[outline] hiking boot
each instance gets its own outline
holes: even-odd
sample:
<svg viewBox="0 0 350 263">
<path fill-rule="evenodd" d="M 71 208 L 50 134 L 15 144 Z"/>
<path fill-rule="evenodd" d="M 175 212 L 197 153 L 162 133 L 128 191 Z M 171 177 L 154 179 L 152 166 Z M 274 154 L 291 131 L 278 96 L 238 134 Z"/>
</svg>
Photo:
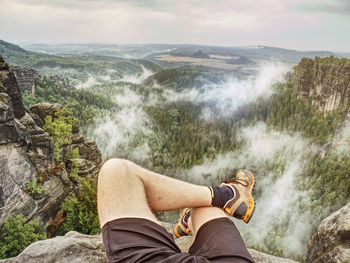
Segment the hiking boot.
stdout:
<svg viewBox="0 0 350 263">
<path fill-rule="evenodd" d="M 185 208 L 180 210 L 180 217 L 179 222 L 175 225 L 174 229 L 174 233 L 176 237 L 180 237 L 189 235 L 191 232 L 188 226 L 189 216 L 190 218 L 190 213 L 191 209 L 189 208 Z"/>
<path fill-rule="evenodd" d="M 234 193 L 234 198 L 227 201 L 223 208 L 228 214 L 238 219 L 242 220 L 246 223 L 248 223 L 253 215 L 255 210 L 255 202 L 252 196 L 252 194 L 255 184 L 255 179 L 251 171 L 247 170 L 239 170 L 235 178 L 230 180 L 225 181 L 219 186 L 230 186 Z"/>
</svg>

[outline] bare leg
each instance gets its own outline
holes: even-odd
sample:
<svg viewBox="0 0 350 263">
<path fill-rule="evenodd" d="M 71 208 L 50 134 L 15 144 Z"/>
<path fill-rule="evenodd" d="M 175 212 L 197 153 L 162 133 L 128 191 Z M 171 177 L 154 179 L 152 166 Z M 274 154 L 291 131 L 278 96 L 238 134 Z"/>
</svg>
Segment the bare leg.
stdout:
<svg viewBox="0 0 350 263">
<path fill-rule="evenodd" d="M 191 211 L 191 215 L 189 225 L 189 227 L 194 236 L 195 236 L 201 226 L 207 222 L 215 219 L 222 218 L 226 218 L 227 216 L 223 209 L 215 207 L 202 207 L 198 208 L 192 208 Z"/>
<path fill-rule="evenodd" d="M 157 220 L 151 211 L 163 211 L 177 209 L 187 207 L 203 207 L 211 205 L 211 196 L 210 191 L 207 187 L 191 184 L 149 171 L 129 161 L 120 159 L 111 159 L 104 164 L 99 174 L 98 187 L 98 210 L 101 227 L 107 222 L 116 219 L 126 217 L 132 217 L 145 218 L 157 222 Z"/>
</svg>

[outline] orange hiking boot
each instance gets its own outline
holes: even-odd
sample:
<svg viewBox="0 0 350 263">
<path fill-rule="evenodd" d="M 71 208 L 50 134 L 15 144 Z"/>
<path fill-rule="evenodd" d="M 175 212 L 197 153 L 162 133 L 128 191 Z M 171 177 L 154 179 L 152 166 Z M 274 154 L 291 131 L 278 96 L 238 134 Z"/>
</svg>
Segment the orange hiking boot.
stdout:
<svg viewBox="0 0 350 263">
<path fill-rule="evenodd" d="M 174 233 L 176 237 L 180 237 L 189 235 L 191 232 L 188 226 L 188 222 L 190 215 L 191 208 L 185 208 L 180 210 L 180 217 L 179 222 L 175 225 L 174 229 Z"/>
<path fill-rule="evenodd" d="M 230 186 L 234 193 L 234 197 L 226 202 L 223 208 L 228 214 L 237 218 L 244 221 L 245 223 L 249 223 L 250 220 L 254 213 L 256 204 L 252 196 L 252 193 L 255 186 L 255 179 L 251 171 L 247 170 L 239 170 L 235 178 L 230 180 L 225 181 L 219 186 Z"/>
</svg>

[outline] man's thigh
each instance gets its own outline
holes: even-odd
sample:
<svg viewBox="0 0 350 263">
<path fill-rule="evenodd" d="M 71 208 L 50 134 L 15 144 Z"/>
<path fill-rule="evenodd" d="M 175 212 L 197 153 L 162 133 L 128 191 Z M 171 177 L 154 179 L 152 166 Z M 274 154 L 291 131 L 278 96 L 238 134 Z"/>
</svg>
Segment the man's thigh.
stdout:
<svg viewBox="0 0 350 263">
<path fill-rule="evenodd" d="M 165 229 L 165 228 L 150 220 L 139 218 L 121 218 L 106 223 L 102 230 L 103 239 L 106 251 L 107 257 L 111 263 L 122 262 L 159 263 L 206 263 L 210 262 L 204 257 L 181 253 L 172 236 Z"/>
<path fill-rule="evenodd" d="M 111 159 L 104 164 L 99 174 L 97 195 L 98 211 L 101 228 L 107 222 L 120 218 L 129 217 L 145 218 L 155 222 L 157 222 L 157 220 L 150 209 L 147 200 L 143 183 L 138 176 L 135 175 L 136 171 L 133 170 L 128 161 L 120 159 Z"/>
<path fill-rule="evenodd" d="M 254 262 L 245 245 L 234 223 L 228 218 L 219 218 L 207 222 L 200 227 L 196 235 L 194 242 L 189 250 L 190 254 L 204 257 L 210 261 L 215 263 L 224 262 L 247 263 Z"/>
</svg>

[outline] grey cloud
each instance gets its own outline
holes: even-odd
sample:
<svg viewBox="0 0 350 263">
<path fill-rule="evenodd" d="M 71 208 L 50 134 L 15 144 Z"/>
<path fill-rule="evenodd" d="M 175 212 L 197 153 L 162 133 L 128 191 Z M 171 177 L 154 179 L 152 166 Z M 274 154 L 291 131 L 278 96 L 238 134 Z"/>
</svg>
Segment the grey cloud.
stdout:
<svg viewBox="0 0 350 263">
<path fill-rule="evenodd" d="M 343 33 L 349 31 L 350 21 L 343 13 L 350 12 L 349 4 L 345 0 L 333 2 L 325 1 L 321 4 L 315 0 L 309 0 L 307 5 L 304 0 L 288 0 L 284 1 L 276 0 L 250 0 L 246 1 L 236 0 L 189 0 L 183 1 L 173 0 L 36 0 L 12 0 L 1 3 L 0 28 L 0 39 L 18 42 L 30 41 L 35 42 L 68 42 L 151 43 L 185 43 L 217 45 L 266 45 L 308 50 L 322 49 L 342 51 L 349 51 L 350 35 Z M 329 36 L 327 43 L 324 40 L 325 35 Z"/>
<path fill-rule="evenodd" d="M 298 9 L 305 12 L 318 13 L 318 12 L 325 13 L 332 13 L 344 15 L 350 17 L 350 1 L 348 0 L 335 0 L 337 1 L 328 2 L 324 2 L 306 3 L 301 5 Z"/>
<path fill-rule="evenodd" d="M 19 1 L 26 4 L 37 5 L 42 5 L 66 8 L 90 9 L 93 7 L 97 7 L 104 8 L 105 5 L 112 4 L 119 4 L 131 6 L 136 6 L 142 8 L 149 9 L 153 9 L 163 10 L 170 7 L 177 2 L 172 0 L 171 1 L 153 0 L 96 0 L 73 0 L 75 1 L 67 0 L 49 0 L 51 1 L 43 0 L 21 0 Z"/>
</svg>

